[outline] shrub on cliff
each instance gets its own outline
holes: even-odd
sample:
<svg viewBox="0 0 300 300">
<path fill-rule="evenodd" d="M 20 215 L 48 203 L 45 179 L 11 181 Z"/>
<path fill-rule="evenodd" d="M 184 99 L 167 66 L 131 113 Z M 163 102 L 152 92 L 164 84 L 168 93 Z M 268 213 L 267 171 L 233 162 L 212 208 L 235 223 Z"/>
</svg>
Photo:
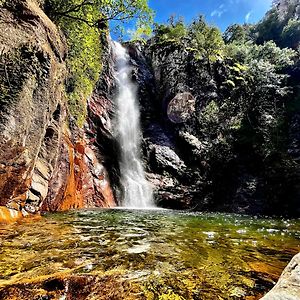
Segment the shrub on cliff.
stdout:
<svg viewBox="0 0 300 300">
<path fill-rule="evenodd" d="M 201 16 L 189 26 L 189 38 L 191 42 L 192 48 L 195 50 L 196 58 L 204 58 L 207 60 L 210 74 L 211 74 L 211 63 L 216 61 L 217 59 L 222 57 L 225 44 L 224 43 L 221 32 L 217 27 L 211 26 L 207 24 L 202 16 Z"/>
<path fill-rule="evenodd" d="M 169 20 L 169 24 L 155 24 L 154 33 L 154 37 L 157 44 L 172 43 L 176 43 L 181 44 L 182 40 L 182 39 L 186 38 L 187 34 L 187 29 L 183 19 L 179 18 L 178 20 L 175 20 L 172 16 Z"/>
<path fill-rule="evenodd" d="M 152 12 L 148 6 L 146 0 L 131 1 L 117 0 L 112 1 L 102 0 L 67 0 L 63 1 L 57 0 L 45 0 L 45 10 L 49 17 L 61 28 L 65 35 L 67 40 L 69 51 L 68 50 L 67 64 L 69 68 L 69 76 L 66 85 L 66 92 L 68 100 L 70 114 L 74 117 L 79 126 L 83 126 L 86 116 L 86 99 L 91 94 L 100 74 L 102 65 L 101 58 L 103 42 L 100 37 L 107 34 L 109 20 L 124 21 L 129 19 L 136 18 L 142 26 L 147 26 L 152 19 Z"/>
</svg>

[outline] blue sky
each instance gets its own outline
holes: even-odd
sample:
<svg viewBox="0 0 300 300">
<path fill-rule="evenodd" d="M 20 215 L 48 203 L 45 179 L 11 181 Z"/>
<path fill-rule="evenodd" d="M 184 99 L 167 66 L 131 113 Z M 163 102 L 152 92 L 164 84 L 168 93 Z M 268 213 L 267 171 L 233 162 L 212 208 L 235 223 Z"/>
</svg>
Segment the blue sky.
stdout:
<svg viewBox="0 0 300 300">
<path fill-rule="evenodd" d="M 255 23 L 260 20 L 271 6 L 273 0 L 149 0 L 149 6 L 156 12 L 155 21 L 158 23 L 166 23 L 171 15 L 182 16 L 187 23 L 191 22 L 193 18 L 197 17 L 199 14 L 203 14 L 208 22 L 217 26 L 223 31 L 231 24 L 236 23 Z M 132 24 L 125 25 L 125 29 L 129 32 L 134 29 Z"/>
<path fill-rule="evenodd" d="M 186 22 L 190 22 L 194 18 L 201 14 L 205 15 L 207 22 L 217 25 L 223 32 L 230 24 L 248 22 L 252 23 L 260 20 L 271 6 L 273 0 L 150 0 L 149 3 L 150 7 L 156 12 L 156 16 L 155 21 L 159 23 L 165 23 L 172 14 L 179 16 L 183 16 Z"/>
</svg>

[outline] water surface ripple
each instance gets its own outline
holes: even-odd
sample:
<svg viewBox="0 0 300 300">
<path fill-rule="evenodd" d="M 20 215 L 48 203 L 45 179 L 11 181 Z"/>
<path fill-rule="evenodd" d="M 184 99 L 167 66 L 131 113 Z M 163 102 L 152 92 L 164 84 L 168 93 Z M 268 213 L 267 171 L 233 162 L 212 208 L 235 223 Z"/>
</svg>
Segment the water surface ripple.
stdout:
<svg viewBox="0 0 300 300">
<path fill-rule="evenodd" d="M 179 212 L 163 210 L 140 211 L 134 210 L 89 210 L 50 214 L 35 222 L 9 225 L 0 225 L 0 286 L 56 273 L 70 272 L 76 274 L 103 274 L 114 272 L 121 274 L 122 279 L 136 285 L 143 295 L 144 299 L 220 299 L 256 299 L 266 291 L 271 288 L 288 262 L 300 249 L 300 220 L 274 219 L 225 214 L 210 214 Z"/>
</svg>

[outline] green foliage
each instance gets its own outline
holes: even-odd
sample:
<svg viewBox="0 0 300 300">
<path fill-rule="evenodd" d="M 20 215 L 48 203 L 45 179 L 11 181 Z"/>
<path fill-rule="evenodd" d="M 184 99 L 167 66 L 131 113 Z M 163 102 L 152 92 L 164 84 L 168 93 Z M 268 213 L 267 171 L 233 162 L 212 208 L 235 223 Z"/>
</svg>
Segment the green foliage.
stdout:
<svg viewBox="0 0 300 300">
<path fill-rule="evenodd" d="M 251 49 L 247 58 L 248 62 L 249 62 L 254 59 L 267 61 L 273 65 L 277 69 L 282 69 L 293 64 L 294 62 L 294 58 L 296 57 L 296 53 L 294 50 L 287 48 L 280 49 L 273 41 L 269 41 L 261 45 L 254 45 Z"/>
<path fill-rule="evenodd" d="M 229 26 L 226 30 L 223 35 L 224 42 L 227 44 L 232 43 L 236 43 L 240 44 L 253 40 L 253 26 L 251 25 L 246 24 L 242 25 L 238 24 L 234 24 Z"/>
<path fill-rule="evenodd" d="M 157 43 L 163 43 L 168 42 L 181 43 L 183 38 L 187 37 L 187 29 L 182 19 L 176 21 L 172 18 L 169 20 L 169 24 L 165 25 L 163 24 L 157 25 L 159 24 L 155 24 L 155 27 L 154 32 Z"/>
<path fill-rule="evenodd" d="M 131 35 L 131 40 L 134 41 L 139 41 L 144 43 L 148 40 L 152 33 L 152 28 L 149 26 L 138 26 L 138 27 Z"/>
<path fill-rule="evenodd" d="M 62 1 L 58 0 L 46 0 L 45 8 L 50 17 L 57 20 L 69 18 L 81 22 L 83 22 L 92 27 L 97 27 L 103 29 L 108 20 L 124 21 L 136 18 L 141 25 L 148 25 L 152 22 L 153 14 L 152 10 L 149 8 L 147 0 L 138 0 L 134 1 L 128 0 L 66 0 Z"/>
<path fill-rule="evenodd" d="M 211 146 L 208 152 L 208 160 L 212 166 L 221 162 L 225 165 L 234 159 L 236 152 L 235 148 L 247 149 L 246 153 L 259 157 L 263 160 L 283 151 L 285 138 L 283 128 L 286 103 L 290 90 L 287 86 L 287 75 L 280 73 L 287 67 L 293 64 L 296 52 L 290 49 L 281 49 L 272 42 L 268 42 L 263 45 L 256 45 L 249 41 L 244 44 L 233 43 L 226 45 L 226 55 L 228 55 L 228 47 L 232 50 L 234 44 L 235 54 L 226 60 L 224 79 L 220 88 L 217 101 L 209 101 L 202 110 L 198 118 L 199 124 L 199 135 L 205 143 Z"/>
<path fill-rule="evenodd" d="M 198 54 L 198 58 L 205 57 L 210 62 L 215 61 L 219 57 L 223 57 L 224 43 L 220 30 L 216 27 L 207 25 L 203 17 L 201 16 L 191 24 L 189 28 L 189 35 L 191 39 L 191 43 L 193 48 L 197 50 Z"/>
<path fill-rule="evenodd" d="M 216 102 L 212 100 L 213 101 L 209 102 L 201 113 L 200 117 L 201 121 L 203 121 L 206 123 L 211 124 L 217 122 L 218 122 L 219 119 L 218 118 L 219 108 Z"/>
<path fill-rule="evenodd" d="M 263 60 L 273 65 L 276 69 L 281 70 L 285 68 L 294 64 L 294 61 L 297 55 L 296 51 L 288 48 L 284 48 L 282 49 L 277 46 L 274 41 L 269 41 L 261 45 L 257 45 L 252 42 L 246 42 L 245 44 L 241 44 L 233 43 L 226 45 L 226 52 L 227 56 L 237 61 L 247 64 L 254 60 Z"/>
<path fill-rule="evenodd" d="M 261 44 L 262 43 L 266 41 L 272 40 L 277 43 L 279 43 L 279 38 L 281 34 L 283 27 L 281 22 L 279 19 L 279 14 L 275 7 L 271 10 L 270 10 L 263 20 L 257 25 L 256 30 L 258 36 L 257 39 L 257 43 Z"/>
<path fill-rule="evenodd" d="M 254 46 L 252 42 L 250 41 L 240 44 L 240 43 L 233 41 L 235 42 L 230 43 L 225 46 L 225 57 L 230 58 L 236 60 L 234 61 L 244 62 L 246 61 L 250 51 L 253 46 Z"/>
<path fill-rule="evenodd" d="M 57 0 L 46 0 L 45 7 L 46 12 L 62 30 L 67 38 L 68 50 L 67 64 L 69 69 L 69 77 L 67 81 L 66 90 L 68 101 L 69 111 L 75 119 L 77 124 L 82 127 L 86 118 L 86 99 L 92 92 L 101 70 L 101 35 L 105 35 L 108 28 L 108 20 L 114 20 L 125 21 L 137 17 L 140 27 L 146 29 L 152 19 L 152 12 L 148 6 L 146 0 L 131 1 L 119 0 L 67 0 L 63 1 Z"/>
<path fill-rule="evenodd" d="M 78 21 L 68 18 L 62 18 L 57 21 L 57 23 L 63 31 L 67 39 L 68 49 L 67 65 L 69 69 L 69 75 L 66 84 L 66 93 L 68 100 L 69 113 L 74 117 L 78 126 L 82 127 L 86 117 L 86 99 L 92 92 L 101 70 L 101 49 L 100 36 L 101 32 L 96 27 L 90 27 L 87 23 Z M 96 14 L 96 9 L 90 6 L 88 11 L 86 11 L 85 18 L 92 20 L 94 15 Z"/>
<path fill-rule="evenodd" d="M 176 20 L 172 17 L 169 21 L 169 24 L 165 25 L 164 24 L 160 25 L 156 24 L 154 31 L 154 39 L 156 44 L 171 43 L 175 43 L 179 45 L 184 45 L 188 43 L 190 46 L 185 48 L 191 53 L 192 51 L 197 59 L 207 59 L 208 63 L 214 62 L 218 58 L 223 56 L 224 44 L 220 30 L 216 27 L 207 25 L 202 15 L 191 24 L 187 27 L 182 19 Z"/>
<path fill-rule="evenodd" d="M 295 49 L 300 45 L 300 27 L 299 14 L 300 6 L 297 1 L 286 1 L 285 6 L 287 6 L 286 10 L 280 10 L 280 6 L 277 7 L 275 6 L 268 12 L 263 20 L 257 25 L 255 29 L 257 37 L 257 43 L 262 44 L 263 42 L 273 40 L 278 46 L 283 47 L 289 47 Z M 278 2 L 284 2 L 283 0 Z"/>
</svg>

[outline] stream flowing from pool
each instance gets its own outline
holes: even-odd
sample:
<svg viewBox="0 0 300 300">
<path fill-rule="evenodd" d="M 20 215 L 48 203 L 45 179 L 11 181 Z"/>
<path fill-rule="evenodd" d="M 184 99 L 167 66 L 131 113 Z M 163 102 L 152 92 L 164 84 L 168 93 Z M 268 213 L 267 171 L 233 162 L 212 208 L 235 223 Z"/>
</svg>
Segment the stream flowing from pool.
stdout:
<svg viewBox="0 0 300 300">
<path fill-rule="evenodd" d="M 122 201 L 121 205 L 128 208 L 145 208 L 154 207 L 152 200 L 152 190 L 150 185 L 145 178 L 145 174 L 140 155 L 140 141 L 141 135 L 140 122 L 139 105 L 137 99 L 137 87 L 132 81 L 132 66 L 130 66 L 130 59 L 126 49 L 119 42 L 112 42 L 116 62 L 115 63 L 116 74 L 115 75 L 118 91 L 116 99 L 117 110 L 116 127 L 116 136 L 119 143 L 121 152 L 120 169 L 120 177 L 123 193 Z"/>
<path fill-rule="evenodd" d="M 122 282 L 122 289 L 115 282 L 113 288 L 122 295 L 114 299 L 257 299 L 273 286 L 282 271 L 294 254 L 300 251 L 300 220 L 291 220 L 253 217 L 230 214 L 195 213 L 164 210 L 110 210 L 103 209 L 49 214 L 34 222 L 6 225 L 0 225 L 0 295 L 2 286 L 16 284 L 20 287 L 22 282 L 41 281 L 54 274 L 61 277 L 71 274 L 83 276 L 99 276 L 102 283 L 108 282 L 106 278 L 113 278 L 118 282 Z M 109 299 L 111 298 L 97 298 L 79 298 L 81 299 Z M 123 284 L 128 284 L 126 290 Z M 45 289 L 50 287 L 43 285 Z"/>
</svg>

